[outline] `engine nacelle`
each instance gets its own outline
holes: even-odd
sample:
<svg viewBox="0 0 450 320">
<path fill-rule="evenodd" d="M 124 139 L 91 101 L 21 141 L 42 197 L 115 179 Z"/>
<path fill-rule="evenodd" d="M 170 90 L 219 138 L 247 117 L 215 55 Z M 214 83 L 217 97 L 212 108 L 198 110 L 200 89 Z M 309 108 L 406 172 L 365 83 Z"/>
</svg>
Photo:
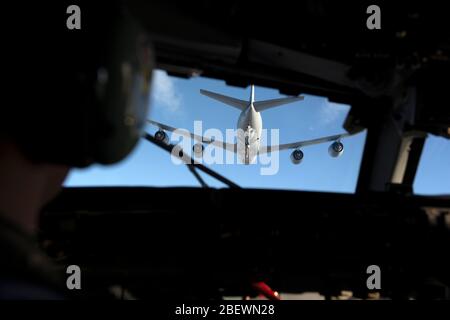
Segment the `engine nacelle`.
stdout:
<svg viewBox="0 0 450 320">
<path fill-rule="evenodd" d="M 193 150 L 194 156 L 198 158 L 202 157 L 204 149 L 204 148 L 203 144 L 199 143 L 197 143 L 193 145 Z"/>
<path fill-rule="evenodd" d="M 172 150 L 171 152 L 173 156 L 177 157 L 178 158 L 183 159 L 184 155 L 184 153 L 183 149 L 181 145 L 175 145 Z"/>
<path fill-rule="evenodd" d="M 296 149 L 291 153 L 290 158 L 293 164 L 298 164 L 302 161 L 304 156 L 303 152 L 299 149 Z"/>
<path fill-rule="evenodd" d="M 170 143 L 169 142 L 169 138 L 168 134 L 164 131 L 162 130 L 158 130 L 155 134 L 155 139 L 166 144 Z"/>
<path fill-rule="evenodd" d="M 331 157 L 338 157 L 342 155 L 344 150 L 344 146 L 341 142 L 335 141 L 329 146 L 328 151 L 328 152 Z"/>
</svg>

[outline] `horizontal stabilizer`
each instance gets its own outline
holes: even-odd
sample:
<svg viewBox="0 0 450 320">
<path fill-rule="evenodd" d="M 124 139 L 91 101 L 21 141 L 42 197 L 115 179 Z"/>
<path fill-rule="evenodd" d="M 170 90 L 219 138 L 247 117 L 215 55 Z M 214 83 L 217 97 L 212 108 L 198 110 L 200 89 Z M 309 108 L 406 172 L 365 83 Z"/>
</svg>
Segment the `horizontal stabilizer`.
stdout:
<svg viewBox="0 0 450 320">
<path fill-rule="evenodd" d="M 209 97 L 216 100 L 228 105 L 232 106 L 242 111 L 243 110 L 249 105 L 249 102 L 247 101 L 242 100 L 227 96 L 216 93 L 201 89 L 200 92 L 201 94 Z"/>
<path fill-rule="evenodd" d="M 303 100 L 304 98 L 303 96 L 300 96 L 296 97 L 291 97 L 275 99 L 262 101 L 254 102 L 254 106 L 256 111 L 259 112 L 275 107 Z"/>
</svg>

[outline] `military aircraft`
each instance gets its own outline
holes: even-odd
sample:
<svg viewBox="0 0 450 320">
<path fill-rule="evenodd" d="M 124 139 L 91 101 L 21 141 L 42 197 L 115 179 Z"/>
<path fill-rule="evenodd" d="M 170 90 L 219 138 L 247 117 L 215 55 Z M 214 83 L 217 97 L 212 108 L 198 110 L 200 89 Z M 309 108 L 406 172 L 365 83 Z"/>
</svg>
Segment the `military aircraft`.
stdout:
<svg viewBox="0 0 450 320">
<path fill-rule="evenodd" d="M 258 154 L 273 152 L 289 149 L 294 149 L 291 154 L 290 158 L 293 164 L 299 164 L 303 159 L 304 155 L 301 149 L 303 147 L 333 141 L 328 150 L 331 157 L 338 157 L 342 155 L 344 150 L 344 146 L 340 139 L 351 135 L 346 133 L 309 140 L 283 144 L 267 146 L 260 146 L 260 140 L 263 126 L 261 112 L 271 108 L 303 100 L 304 96 L 295 96 L 283 98 L 260 101 L 255 101 L 255 91 L 252 84 L 249 100 L 247 101 L 201 89 L 201 94 L 233 107 L 241 111 L 240 115 L 237 122 L 237 143 L 230 143 L 211 139 L 166 125 L 152 120 L 148 120 L 149 123 L 159 128 L 155 134 L 155 138 L 160 141 L 168 143 L 169 137 L 165 131 L 175 132 L 188 136 L 197 142 L 193 147 L 193 152 L 196 157 L 201 157 L 204 150 L 204 144 L 211 144 L 229 151 L 236 153 L 241 161 L 245 164 L 251 164 Z"/>
</svg>

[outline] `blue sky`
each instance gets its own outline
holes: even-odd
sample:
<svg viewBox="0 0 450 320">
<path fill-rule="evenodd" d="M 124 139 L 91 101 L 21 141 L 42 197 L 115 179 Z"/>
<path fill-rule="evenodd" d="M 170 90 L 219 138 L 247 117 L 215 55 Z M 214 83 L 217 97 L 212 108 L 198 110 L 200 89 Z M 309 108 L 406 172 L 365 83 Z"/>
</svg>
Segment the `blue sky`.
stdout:
<svg viewBox="0 0 450 320">
<path fill-rule="evenodd" d="M 345 151 L 340 158 L 331 158 L 328 154 L 328 143 L 302 148 L 305 156 L 301 164 L 295 165 L 289 160 L 290 151 L 280 151 L 279 156 L 279 171 L 274 175 L 260 175 L 262 164 L 245 166 L 241 164 L 216 164 L 209 166 L 213 169 L 244 187 L 344 192 L 354 192 L 360 165 L 366 134 L 364 131 L 357 135 L 344 139 Z M 249 98 L 250 90 L 228 86 L 222 81 L 198 77 L 189 80 L 169 77 L 162 71 L 155 71 L 149 118 L 169 125 L 193 131 L 194 120 L 203 120 L 203 129 L 216 128 L 224 132 L 228 129 L 235 129 L 239 114 L 238 110 L 198 94 L 200 89 L 206 89 L 245 100 Z M 96 165 L 86 169 L 72 171 L 64 184 L 67 186 L 198 186 L 198 183 L 185 166 L 173 164 L 169 154 L 146 141 L 142 140 L 130 156 L 118 164 L 110 166 L 102 166 Z M 264 129 L 279 129 L 281 143 L 312 139 L 343 132 L 342 125 L 350 106 L 328 102 L 327 98 L 305 95 L 305 100 L 264 111 L 262 115 Z M 424 194 L 450 193 L 450 141 L 441 138 L 431 137 L 427 142 L 415 183 L 415 192 Z M 256 86 L 255 93 L 256 100 L 279 98 L 280 94 L 275 90 Z M 202 175 L 211 187 L 223 187 L 221 183 L 207 176 Z M 152 134 L 156 128 L 149 126 L 145 129 Z"/>
</svg>

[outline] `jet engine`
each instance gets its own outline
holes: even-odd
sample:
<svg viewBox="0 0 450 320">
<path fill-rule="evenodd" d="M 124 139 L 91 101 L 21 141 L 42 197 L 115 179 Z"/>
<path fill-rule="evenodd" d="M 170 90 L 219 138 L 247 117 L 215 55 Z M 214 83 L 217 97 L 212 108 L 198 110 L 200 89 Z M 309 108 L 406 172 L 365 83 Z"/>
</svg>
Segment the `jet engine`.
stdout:
<svg viewBox="0 0 450 320">
<path fill-rule="evenodd" d="M 178 144 L 174 146 L 171 153 L 172 153 L 172 155 L 183 160 L 184 156 L 184 152 L 182 146 Z"/>
<path fill-rule="evenodd" d="M 155 139 L 166 144 L 168 144 L 169 140 L 169 135 L 168 137 L 167 133 L 162 130 L 158 130 L 155 134 Z"/>
<path fill-rule="evenodd" d="M 291 153 L 290 158 L 293 164 L 299 164 L 302 160 L 304 156 L 303 152 L 299 149 L 296 149 Z"/>
<path fill-rule="evenodd" d="M 193 152 L 195 156 L 195 157 L 199 158 L 202 157 L 204 149 L 204 148 L 203 144 L 199 143 L 197 143 L 193 145 Z"/>
<path fill-rule="evenodd" d="M 342 155 L 344 150 L 344 146 L 341 142 L 335 141 L 329 146 L 328 151 L 330 156 L 333 157 L 338 157 Z"/>
</svg>

